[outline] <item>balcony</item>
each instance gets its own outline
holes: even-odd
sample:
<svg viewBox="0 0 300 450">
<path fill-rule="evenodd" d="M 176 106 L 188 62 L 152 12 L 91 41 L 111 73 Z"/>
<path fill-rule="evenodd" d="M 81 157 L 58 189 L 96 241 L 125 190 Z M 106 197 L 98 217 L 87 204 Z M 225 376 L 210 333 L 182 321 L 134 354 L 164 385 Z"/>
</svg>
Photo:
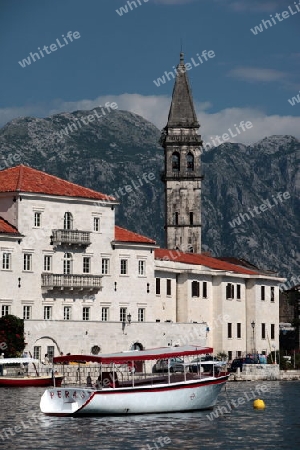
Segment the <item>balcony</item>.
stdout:
<svg viewBox="0 0 300 450">
<path fill-rule="evenodd" d="M 52 241 L 53 245 L 60 245 L 64 244 L 71 245 L 87 246 L 91 244 L 90 236 L 90 232 L 85 231 L 71 230 L 59 229 L 57 230 L 52 230 Z"/>
<path fill-rule="evenodd" d="M 201 180 L 205 177 L 202 174 L 195 171 L 183 171 L 171 172 L 167 173 L 163 170 L 160 174 L 160 177 L 163 182 L 169 180 L 179 180 L 177 179 L 183 180 L 187 180 L 191 179 L 196 180 Z"/>
<path fill-rule="evenodd" d="M 71 290 L 95 290 L 99 291 L 102 287 L 101 280 L 102 276 L 92 275 L 84 275 L 62 274 L 42 274 L 41 277 L 42 288 L 47 290 L 58 289 L 62 290 L 66 289 Z"/>
</svg>

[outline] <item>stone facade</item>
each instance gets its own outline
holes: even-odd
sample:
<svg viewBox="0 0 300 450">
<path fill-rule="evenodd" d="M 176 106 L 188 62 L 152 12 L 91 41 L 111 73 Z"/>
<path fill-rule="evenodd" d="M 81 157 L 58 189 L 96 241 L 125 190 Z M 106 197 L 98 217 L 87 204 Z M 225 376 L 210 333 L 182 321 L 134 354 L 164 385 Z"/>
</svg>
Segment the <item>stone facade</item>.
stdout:
<svg viewBox="0 0 300 450">
<path fill-rule="evenodd" d="M 11 313 L 25 319 L 27 351 L 42 359 L 45 353 L 89 353 L 98 346 L 104 352 L 192 343 L 213 346 L 216 353 L 221 351 L 228 352 L 231 358 L 253 349 L 253 331 L 250 323 L 255 320 L 254 339 L 254 350 L 270 352 L 267 339 L 278 348 L 278 284 L 283 280 L 246 269 L 241 265 L 234 265 L 206 256 L 161 249 L 150 239 L 119 227 L 115 225 L 115 201 L 110 199 L 100 202 L 91 197 L 102 195 L 83 188 L 82 197 L 75 196 L 76 185 L 63 181 L 66 195 L 58 195 L 52 177 L 39 171 L 21 166 L 0 172 L 1 189 L 0 208 L 0 315 Z M 5 190 L 13 174 L 24 182 L 21 192 Z M 32 192 L 31 179 L 40 179 L 40 186 L 48 186 L 52 193 Z M 264 286 L 264 300 L 260 299 L 262 286 Z M 264 338 L 260 333 L 263 323 L 265 328 Z M 228 284 L 233 286 L 228 297 Z"/>
</svg>

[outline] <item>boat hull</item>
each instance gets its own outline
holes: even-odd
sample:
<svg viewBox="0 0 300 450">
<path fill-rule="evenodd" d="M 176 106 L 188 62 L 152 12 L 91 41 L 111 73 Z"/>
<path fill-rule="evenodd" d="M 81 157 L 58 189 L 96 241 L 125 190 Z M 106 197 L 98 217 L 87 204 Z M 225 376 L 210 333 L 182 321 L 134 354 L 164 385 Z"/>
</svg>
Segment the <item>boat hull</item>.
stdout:
<svg viewBox="0 0 300 450">
<path fill-rule="evenodd" d="M 46 390 L 41 399 L 40 406 L 42 412 L 51 415 L 70 415 L 101 414 L 105 415 L 124 414 L 139 414 L 156 413 L 177 412 L 199 410 L 212 408 L 216 403 L 218 395 L 226 382 L 228 376 L 217 378 L 208 378 L 203 380 L 166 384 L 151 386 L 142 386 L 122 388 L 111 388 L 99 390 L 94 390 L 86 388 L 65 388 L 59 389 L 55 388 Z"/>
<path fill-rule="evenodd" d="M 4 377 L 0 376 L 0 387 L 45 387 L 53 385 L 53 379 L 51 376 L 31 377 Z M 55 382 L 56 386 L 61 386 L 62 381 L 64 376 L 55 376 Z"/>
</svg>

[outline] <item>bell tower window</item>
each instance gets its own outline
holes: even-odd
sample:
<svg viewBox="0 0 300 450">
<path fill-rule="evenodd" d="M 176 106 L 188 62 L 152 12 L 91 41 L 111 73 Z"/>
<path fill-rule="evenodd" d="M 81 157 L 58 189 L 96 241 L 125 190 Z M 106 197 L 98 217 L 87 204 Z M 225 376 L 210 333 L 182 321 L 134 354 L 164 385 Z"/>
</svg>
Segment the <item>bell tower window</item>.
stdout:
<svg viewBox="0 0 300 450">
<path fill-rule="evenodd" d="M 193 212 L 191 212 L 189 213 L 190 225 L 193 225 L 194 223 L 194 219 Z"/>
<path fill-rule="evenodd" d="M 180 156 L 178 152 L 174 152 L 172 155 L 172 171 L 175 172 L 179 172 L 180 170 Z"/>
<path fill-rule="evenodd" d="M 190 172 L 194 171 L 194 157 L 192 153 L 188 153 L 187 156 L 187 171 Z"/>
<path fill-rule="evenodd" d="M 179 213 L 177 212 L 176 211 L 173 215 L 173 225 L 178 225 L 179 221 Z"/>
</svg>

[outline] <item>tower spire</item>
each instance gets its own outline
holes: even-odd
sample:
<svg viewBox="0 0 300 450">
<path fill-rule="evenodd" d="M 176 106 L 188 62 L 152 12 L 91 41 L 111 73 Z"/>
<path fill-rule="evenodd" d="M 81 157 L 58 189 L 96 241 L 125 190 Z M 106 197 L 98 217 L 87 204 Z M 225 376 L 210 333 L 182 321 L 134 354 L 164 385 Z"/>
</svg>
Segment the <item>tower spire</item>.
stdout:
<svg viewBox="0 0 300 450">
<path fill-rule="evenodd" d="M 187 73 L 184 61 L 184 54 L 182 51 L 180 54 L 180 61 L 176 69 L 176 73 L 177 73 L 174 87 L 173 89 L 172 100 L 169 112 L 167 127 L 174 127 L 178 126 L 180 127 L 199 128 L 199 125 L 193 104 L 192 95 L 190 87 Z"/>
</svg>

